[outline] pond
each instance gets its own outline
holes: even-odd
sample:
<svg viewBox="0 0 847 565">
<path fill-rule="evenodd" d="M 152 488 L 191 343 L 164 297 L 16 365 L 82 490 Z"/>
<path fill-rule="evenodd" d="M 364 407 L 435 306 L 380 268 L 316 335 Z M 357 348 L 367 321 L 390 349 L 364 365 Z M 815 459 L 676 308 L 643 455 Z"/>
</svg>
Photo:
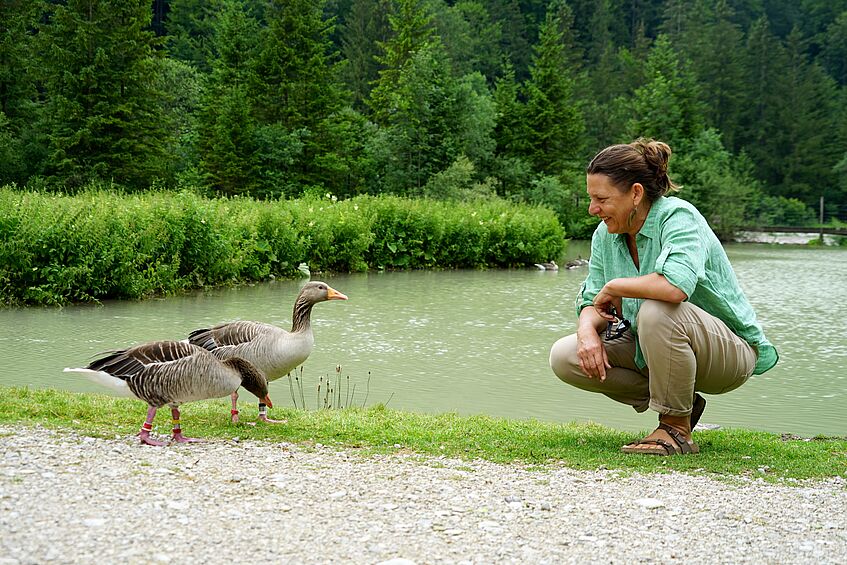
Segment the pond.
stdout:
<svg viewBox="0 0 847 565">
<path fill-rule="evenodd" d="M 318 304 L 311 315 L 317 344 L 302 373 L 303 397 L 311 409 L 323 402 L 316 391 L 319 379 L 336 378 L 336 365 L 341 365 L 342 404 L 387 404 L 390 408 L 433 413 L 449 411 L 555 422 L 591 421 L 630 431 L 652 428 L 655 413 L 638 414 L 599 395 L 586 393 L 560 383 L 547 366 L 549 347 L 558 337 L 575 331 L 574 296 L 586 273 L 585 267 L 569 270 L 416 271 L 339 275 L 323 278 L 351 300 Z M 726 395 L 710 396 L 702 422 L 783 433 L 847 435 L 847 334 L 847 249 L 751 244 L 727 244 L 727 250 L 741 282 L 771 340 L 777 345 L 782 359 L 774 369 Z M 84 366 L 99 352 L 154 339 L 182 339 L 192 330 L 226 320 L 253 319 L 290 328 L 292 304 L 302 281 L 276 281 L 258 285 L 208 291 L 144 301 L 117 301 L 60 308 L 21 308 L 0 310 L 0 348 L 5 362 L 0 367 L 0 384 L 105 392 L 92 383 L 61 371 L 66 366 Z M 291 390 L 299 391 L 284 378 L 271 384 L 271 397 L 278 406 L 293 406 Z M 571 242 L 568 257 L 587 256 L 586 242 Z M 252 406 L 252 396 L 243 393 L 241 399 Z"/>
</svg>

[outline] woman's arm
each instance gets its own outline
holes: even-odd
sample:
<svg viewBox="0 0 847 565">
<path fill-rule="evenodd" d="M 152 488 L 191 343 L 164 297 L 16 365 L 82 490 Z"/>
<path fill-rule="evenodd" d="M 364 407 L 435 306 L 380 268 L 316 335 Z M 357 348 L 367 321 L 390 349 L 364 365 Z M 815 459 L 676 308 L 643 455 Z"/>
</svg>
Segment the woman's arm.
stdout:
<svg viewBox="0 0 847 565">
<path fill-rule="evenodd" d="M 644 276 L 625 278 L 618 278 L 608 281 L 594 298 L 593 304 L 595 310 L 603 320 L 613 321 L 615 317 L 610 312 L 613 305 L 618 313 L 622 312 L 621 298 L 628 298 L 651 299 L 674 303 L 679 303 L 687 299 L 687 295 L 677 287 L 671 284 L 662 274 L 652 273 Z"/>
<path fill-rule="evenodd" d="M 606 377 L 606 370 L 611 368 L 604 345 L 599 333 L 605 327 L 607 323 L 594 308 L 586 307 L 580 312 L 577 333 L 577 351 L 580 367 L 584 374 L 590 378 L 597 378 L 603 382 Z"/>
</svg>

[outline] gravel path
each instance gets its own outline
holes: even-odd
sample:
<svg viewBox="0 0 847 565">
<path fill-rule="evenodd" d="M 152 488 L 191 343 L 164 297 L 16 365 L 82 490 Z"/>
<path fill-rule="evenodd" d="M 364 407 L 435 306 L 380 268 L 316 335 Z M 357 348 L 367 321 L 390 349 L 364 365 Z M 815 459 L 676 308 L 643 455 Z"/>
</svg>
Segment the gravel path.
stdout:
<svg viewBox="0 0 847 565">
<path fill-rule="evenodd" d="M 622 476 L 614 471 L 578 471 L 562 468 L 535 470 L 520 466 L 409 455 L 364 456 L 351 449 L 228 440 L 160 448 L 139 445 L 135 437 L 96 439 L 65 431 L 0 425 L 0 565 L 24 563 L 206 563 L 436 563 L 632 563 L 845 563 L 847 559 L 847 480 L 840 478 L 791 487 L 744 479 L 728 483 L 679 474 Z"/>
</svg>

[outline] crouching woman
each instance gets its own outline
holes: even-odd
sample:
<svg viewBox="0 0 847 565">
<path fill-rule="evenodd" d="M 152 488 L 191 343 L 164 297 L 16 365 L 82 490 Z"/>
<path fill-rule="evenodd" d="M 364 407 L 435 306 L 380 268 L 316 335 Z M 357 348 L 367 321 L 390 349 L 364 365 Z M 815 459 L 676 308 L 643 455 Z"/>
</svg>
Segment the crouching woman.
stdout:
<svg viewBox="0 0 847 565">
<path fill-rule="evenodd" d="M 621 448 L 628 453 L 663 455 L 697 453 L 699 449 L 691 433 L 706 404 L 700 393 L 723 394 L 743 385 L 751 375 L 761 374 L 775 365 L 779 357 L 773 345 L 767 340 L 751 306 L 738 283 L 724 249 L 701 214 L 689 202 L 666 195 L 677 188 L 668 176 L 669 146 L 659 141 L 639 139 L 632 143 L 609 146 L 594 157 L 587 168 L 587 191 L 590 199 L 589 212 L 601 220 L 592 238 L 589 273 L 577 296 L 578 331 L 555 342 L 550 353 L 550 366 L 561 381 L 587 391 L 601 393 L 640 412 L 650 409 L 659 413 L 659 427 L 646 437 Z"/>
</svg>

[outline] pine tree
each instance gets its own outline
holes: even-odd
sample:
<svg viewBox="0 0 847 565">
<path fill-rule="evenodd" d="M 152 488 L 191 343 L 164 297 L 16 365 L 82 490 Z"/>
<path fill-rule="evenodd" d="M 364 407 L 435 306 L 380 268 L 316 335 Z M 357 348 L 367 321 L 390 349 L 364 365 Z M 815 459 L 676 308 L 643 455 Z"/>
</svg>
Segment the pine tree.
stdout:
<svg viewBox="0 0 847 565">
<path fill-rule="evenodd" d="M 582 113 L 574 94 L 578 71 L 572 61 L 572 56 L 563 30 L 564 14 L 569 13 L 564 4 L 555 2 L 549 6 L 545 20 L 541 25 L 539 38 L 530 72 L 531 77 L 524 86 L 526 101 L 526 118 L 528 129 L 527 156 L 537 170 L 548 175 L 561 175 L 570 169 L 581 166 L 585 127 Z"/>
<path fill-rule="evenodd" d="M 671 4 L 666 12 L 665 29 L 673 32 L 668 35 L 677 51 L 691 62 L 690 68 L 696 69 L 696 74 L 705 105 L 705 116 L 708 124 L 719 129 L 727 146 L 734 149 L 738 117 L 741 110 L 742 90 L 744 84 L 743 53 L 743 34 L 739 26 L 734 23 L 734 11 L 726 0 L 711 2 L 697 1 L 683 4 Z"/>
<path fill-rule="evenodd" d="M 529 78 L 529 68 L 532 58 L 532 40 L 534 35 L 521 9 L 521 0 L 484 0 L 484 5 L 492 20 L 499 23 L 501 33 L 499 43 L 500 53 L 508 55 L 509 59 L 514 67 L 516 79 L 519 83 Z"/>
<path fill-rule="evenodd" d="M 52 172 L 70 188 L 93 178 L 110 179 L 134 188 L 147 187 L 154 179 L 167 176 L 168 166 L 166 150 L 174 133 L 167 122 L 163 107 L 164 93 L 158 90 L 156 57 L 160 56 L 159 41 L 149 29 L 152 14 L 147 0 L 71 0 L 65 5 L 56 5 L 54 14 L 41 26 L 38 36 L 44 58 L 41 64 L 45 77 Z"/>
<path fill-rule="evenodd" d="M 827 71 L 842 87 L 847 85 L 847 9 L 827 28 L 825 36 L 822 57 L 823 63 Z"/>
<path fill-rule="evenodd" d="M 776 146 L 786 143 L 781 125 L 778 121 L 777 109 L 781 105 L 783 72 L 788 65 L 788 59 L 784 48 L 772 32 L 767 18 L 763 17 L 756 21 L 748 33 L 746 52 L 747 65 L 745 71 L 747 88 L 743 102 L 743 109 L 739 117 L 738 144 L 749 155 L 756 167 L 756 175 L 768 187 L 778 183 Z"/>
<path fill-rule="evenodd" d="M 434 14 L 434 20 L 438 33 L 452 63 L 454 76 L 462 76 L 478 71 L 492 82 L 500 68 L 500 59 L 501 23 L 492 20 L 484 5 L 477 0 L 460 0 L 452 5 L 437 3 L 440 7 Z"/>
<path fill-rule="evenodd" d="M 776 163 L 779 183 L 772 188 L 776 194 L 798 198 L 810 205 L 815 205 L 822 194 L 837 183 L 833 168 L 840 158 L 845 148 L 829 128 L 839 114 L 837 88 L 834 82 L 817 63 L 809 63 L 804 40 L 796 28 L 787 38 L 786 45 L 789 63 L 781 78 L 783 103 L 778 106 L 778 119 L 783 131 L 784 146 L 778 147 L 771 143 L 771 148 L 781 158 Z"/>
</svg>

